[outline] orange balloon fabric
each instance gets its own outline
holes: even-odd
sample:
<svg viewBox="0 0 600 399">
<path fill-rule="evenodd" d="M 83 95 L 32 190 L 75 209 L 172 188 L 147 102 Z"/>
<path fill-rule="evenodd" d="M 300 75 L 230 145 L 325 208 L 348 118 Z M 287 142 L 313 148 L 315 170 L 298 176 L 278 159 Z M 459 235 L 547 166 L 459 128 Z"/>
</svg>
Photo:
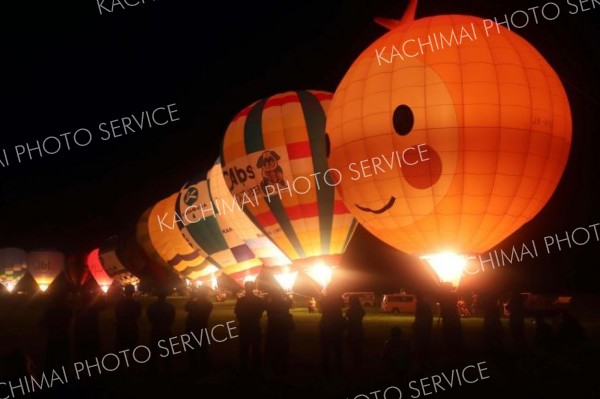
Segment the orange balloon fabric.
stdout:
<svg viewBox="0 0 600 399">
<path fill-rule="evenodd" d="M 364 227 L 378 238 L 404 252 L 419 255 L 448 251 L 464 254 L 480 253 L 490 249 L 534 217 L 551 197 L 562 175 L 569 155 L 572 130 L 570 107 L 565 91 L 556 73 L 540 53 L 526 40 L 501 26 L 486 30 L 483 20 L 474 16 L 444 15 L 416 20 L 409 18 L 385 26 L 394 27 L 362 53 L 349 69 L 336 91 L 327 114 L 327 130 L 331 145 L 329 165 L 342 171 L 354 168 L 361 175 L 345 176 L 338 188 L 347 207 Z M 415 165 L 397 164 L 398 156 L 412 146 L 405 161 Z M 375 162 L 393 164 L 393 168 L 374 170 Z M 424 151 L 420 160 L 416 158 L 418 145 Z M 370 168 L 366 171 L 361 168 L 361 161 Z M 442 37 L 452 42 L 442 44 Z"/>
</svg>

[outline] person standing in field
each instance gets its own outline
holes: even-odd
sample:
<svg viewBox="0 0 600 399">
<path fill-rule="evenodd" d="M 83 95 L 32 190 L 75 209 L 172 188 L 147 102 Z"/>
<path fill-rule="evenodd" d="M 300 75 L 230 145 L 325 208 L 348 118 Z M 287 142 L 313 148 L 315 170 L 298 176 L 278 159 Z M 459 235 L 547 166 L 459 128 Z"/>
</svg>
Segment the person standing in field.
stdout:
<svg viewBox="0 0 600 399">
<path fill-rule="evenodd" d="M 240 333 L 240 357 L 241 367 L 243 371 L 248 370 L 248 366 L 249 358 L 252 357 L 252 366 L 254 371 L 259 371 L 261 366 L 261 330 L 260 321 L 265 308 L 263 300 L 254 294 L 255 282 L 247 281 L 244 286 L 245 292 L 243 296 L 239 298 L 235 306 L 234 312 L 238 320 Z"/>
<path fill-rule="evenodd" d="M 214 305 L 208 300 L 208 289 L 204 287 L 200 287 L 197 291 L 193 291 L 190 299 L 185 306 L 185 310 L 188 314 L 185 327 L 186 333 L 193 333 L 198 337 L 202 334 L 202 330 L 208 328 L 208 321 Z M 199 369 L 204 373 L 208 368 L 208 345 L 201 345 L 200 347 L 188 352 L 190 367 L 193 371 Z"/>
<path fill-rule="evenodd" d="M 365 335 L 364 333 L 363 320 L 365 313 L 359 298 L 356 294 L 349 297 L 349 307 L 346 312 L 347 326 L 347 332 L 346 339 L 353 365 L 356 370 L 361 367 L 363 359 L 363 350 Z"/>
<path fill-rule="evenodd" d="M 159 363 L 162 358 L 163 364 L 163 370 L 165 374 L 169 374 L 171 370 L 171 360 L 172 356 L 167 356 L 163 358 L 157 355 L 161 351 L 157 344 L 161 340 L 168 340 L 172 335 L 172 326 L 175 316 L 175 310 L 173 306 L 166 301 L 168 291 L 166 287 L 160 287 L 157 291 L 157 301 L 149 305 L 147 311 L 147 317 L 151 326 L 151 342 L 154 349 L 154 353 L 151 359 L 152 372 L 156 374 L 159 370 Z"/>
<path fill-rule="evenodd" d="M 138 320 L 142 313 L 142 307 L 139 301 L 133 298 L 135 290 L 132 285 L 128 285 L 123 288 L 124 293 L 123 297 L 118 301 L 115 307 L 117 346 L 118 350 L 133 349 L 138 344 L 139 335 Z"/>
<path fill-rule="evenodd" d="M 346 324 L 346 320 L 342 314 L 343 306 L 343 301 L 340 296 L 331 293 L 325 295 L 322 299 L 321 304 L 322 318 L 319 326 L 322 362 L 323 371 L 326 377 L 330 376 L 331 372 L 331 356 L 333 355 L 334 368 L 337 373 L 342 372 L 343 362 L 343 337 Z"/>
</svg>

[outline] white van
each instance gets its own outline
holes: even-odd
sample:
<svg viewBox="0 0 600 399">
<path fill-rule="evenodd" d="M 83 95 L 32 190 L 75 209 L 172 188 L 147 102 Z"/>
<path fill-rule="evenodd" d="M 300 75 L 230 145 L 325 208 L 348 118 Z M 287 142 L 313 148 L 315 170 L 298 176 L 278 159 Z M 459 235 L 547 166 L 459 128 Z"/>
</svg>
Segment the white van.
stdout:
<svg viewBox="0 0 600 399">
<path fill-rule="evenodd" d="M 402 313 L 407 313 L 414 314 L 416 307 L 416 299 L 415 295 L 408 294 L 404 293 L 400 293 L 396 294 L 388 294 L 384 295 L 382 300 L 381 309 L 383 312 Z"/>
<path fill-rule="evenodd" d="M 374 306 L 375 302 L 375 296 L 374 292 L 347 292 L 341 295 L 345 305 L 347 306 L 349 302 L 350 296 L 358 296 L 360 302 L 363 307 L 370 307 Z"/>
</svg>

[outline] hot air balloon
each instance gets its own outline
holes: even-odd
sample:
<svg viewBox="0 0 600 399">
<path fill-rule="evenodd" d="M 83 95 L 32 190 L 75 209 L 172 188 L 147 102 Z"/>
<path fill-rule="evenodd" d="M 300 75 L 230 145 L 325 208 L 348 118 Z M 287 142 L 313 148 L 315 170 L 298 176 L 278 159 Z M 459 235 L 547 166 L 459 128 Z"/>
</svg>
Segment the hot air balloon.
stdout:
<svg viewBox="0 0 600 399">
<path fill-rule="evenodd" d="M 45 291 L 64 268 L 65 258 L 63 253 L 57 251 L 40 249 L 28 252 L 27 255 L 27 264 L 29 272 L 38 285 L 41 291 Z"/>
<path fill-rule="evenodd" d="M 147 227 L 148 231 L 143 247 L 151 246 L 164 261 L 177 272 L 187 278 L 194 280 L 204 275 L 202 272 L 212 264 L 206 260 L 207 254 L 198 247 L 194 248 L 183 236 L 179 227 L 173 222 L 178 193 L 176 193 L 167 198 L 160 201 L 153 206 L 148 217 Z"/>
<path fill-rule="evenodd" d="M 99 248 L 96 248 L 89 253 L 86 260 L 86 263 L 90 272 L 104 293 L 106 293 L 111 285 L 112 285 L 113 279 L 106 271 L 100 259 L 99 254 Z"/>
<path fill-rule="evenodd" d="M 468 256 L 489 250 L 534 217 L 548 201 L 558 184 L 568 159 L 572 129 L 570 108 L 566 93 L 556 73 L 536 48 L 515 33 L 500 26 L 485 30 L 490 24 L 478 17 L 461 15 L 445 15 L 415 19 L 417 0 L 412 0 L 402 21 L 379 20 L 389 31 L 364 51 L 352 65 L 337 88 L 327 115 L 327 130 L 331 147 L 329 165 L 342 170 L 365 163 L 372 168 L 357 179 L 344 178 L 338 187 L 346 205 L 362 225 L 376 237 L 400 250 L 427 259 L 442 279 L 458 281 Z M 381 171 L 374 168 L 375 163 L 394 166 Z M 410 147 L 403 165 L 396 162 Z"/>
<path fill-rule="evenodd" d="M 283 93 L 258 101 L 241 111 L 231 122 L 225 134 L 221 157 L 224 180 L 229 190 L 251 221 L 287 256 L 294 262 L 294 268 L 310 268 L 321 262 L 336 265 L 355 229 L 355 220 L 345 207 L 334 186 L 335 177 L 328 173 L 327 146 L 325 132 L 325 116 L 332 94 L 320 91 L 297 91 Z"/>
<path fill-rule="evenodd" d="M 78 254 L 68 254 L 65 264 L 64 271 L 65 276 L 69 282 L 74 288 L 78 290 L 85 285 L 91 276 L 90 269 L 86 265 L 86 258 Z"/>
<path fill-rule="evenodd" d="M 24 276 L 27 271 L 27 256 L 26 252 L 18 248 L 2 248 L 0 251 L 0 284 L 4 285 L 9 292 L 12 292 L 19 280 Z"/>
<path fill-rule="evenodd" d="M 266 266 L 282 266 L 292 264 L 289 259 L 249 218 L 244 212 L 240 204 L 234 198 L 228 188 L 223 176 L 222 169 L 219 158 L 207 175 L 207 180 L 211 199 L 214 205 L 219 211 L 216 215 L 217 221 L 221 227 L 233 231 L 240 238 L 261 261 Z"/>
<path fill-rule="evenodd" d="M 140 278 L 128 270 L 118 254 L 118 243 L 115 237 L 113 237 L 107 241 L 107 243 L 99 248 L 98 259 L 106 273 L 116 282 L 123 286 L 130 285 L 137 286 L 140 282 Z"/>
<path fill-rule="evenodd" d="M 205 179 L 186 184 L 180 191 L 174 216 L 177 220 L 177 224 L 186 240 L 194 246 L 207 254 L 207 263 L 228 273 L 234 273 L 262 265 L 247 245 L 229 228 L 220 226 L 215 214 L 218 212 L 210 198 L 208 183 Z M 204 269 L 203 273 L 214 273 L 214 268 Z"/>
</svg>

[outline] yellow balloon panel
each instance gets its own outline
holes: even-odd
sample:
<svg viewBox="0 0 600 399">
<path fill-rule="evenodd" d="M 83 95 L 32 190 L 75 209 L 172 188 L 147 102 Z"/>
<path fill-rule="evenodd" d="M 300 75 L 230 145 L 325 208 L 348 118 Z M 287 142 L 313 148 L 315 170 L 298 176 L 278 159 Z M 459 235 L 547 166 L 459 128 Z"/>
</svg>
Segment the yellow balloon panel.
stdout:
<svg viewBox="0 0 600 399">
<path fill-rule="evenodd" d="M 176 271 L 185 275 L 202 270 L 207 265 L 203 263 L 207 256 L 200 248 L 193 248 L 191 244 L 185 239 L 178 226 L 174 223 L 176 203 L 179 194 L 174 194 L 169 197 L 158 202 L 152 209 L 150 213 L 148 225 L 149 236 L 151 244 L 164 261 Z"/>
</svg>

